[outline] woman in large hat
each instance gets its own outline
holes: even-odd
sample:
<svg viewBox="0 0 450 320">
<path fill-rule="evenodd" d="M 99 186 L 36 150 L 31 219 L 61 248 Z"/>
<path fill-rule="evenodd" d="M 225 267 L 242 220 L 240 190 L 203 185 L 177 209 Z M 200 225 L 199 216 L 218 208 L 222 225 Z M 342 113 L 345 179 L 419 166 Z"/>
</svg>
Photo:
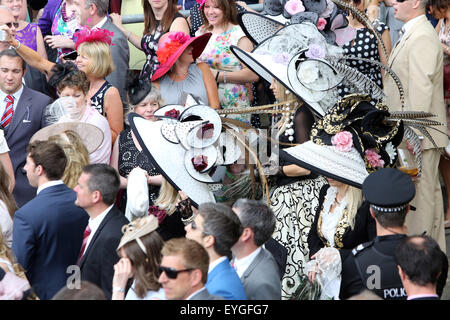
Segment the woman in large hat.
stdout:
<svg viewBox="0 0 450 320">
<path fill-rule="evenodd" d="M 198 101 L 215 109 L 219 108 L 219 100 L 217 88 L 213 75 L 205 63 L 194 63 L 203 51 L 211 35 L 210 33 L 197 37 L 192 37 L 182 32 L 170 32 L 163 35 L 159 41 L 157 53 L 159 64 L 158 68 L 151 79 L 160 90 L 163 100 L 168 104 L 185 104 L 186 94 L 190 94 Z"/>
</svg>

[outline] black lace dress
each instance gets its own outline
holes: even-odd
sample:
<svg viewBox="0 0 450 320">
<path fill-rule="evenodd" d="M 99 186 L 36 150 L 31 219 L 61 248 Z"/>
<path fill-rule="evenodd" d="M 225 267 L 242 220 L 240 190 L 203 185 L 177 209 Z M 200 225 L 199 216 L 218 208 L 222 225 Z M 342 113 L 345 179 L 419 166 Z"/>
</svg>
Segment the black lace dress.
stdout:
<svg viewBox="0 0 450 320">
<path fill-rule="evenodd" d="M 127 177 L 133 168 L 139 167 L 147 171 L 149 175 L 154 176 L 159 175 L 159 173 L 144 152 L 138 150 L 132 138 L 131 129 L 127 128 L 122 131 L 119 136 L 119 155 L 118 164 L 119 174 L 124 177 Z M 159 186 L 148 185 L 149 191 L 149 204 L 152 206 L 159 194 Z M 127 194 L 126 190 L 123 190 L 121 198 L 120 197 L 119 208 L 124 213 L 126 208 Z"/>
</svg>

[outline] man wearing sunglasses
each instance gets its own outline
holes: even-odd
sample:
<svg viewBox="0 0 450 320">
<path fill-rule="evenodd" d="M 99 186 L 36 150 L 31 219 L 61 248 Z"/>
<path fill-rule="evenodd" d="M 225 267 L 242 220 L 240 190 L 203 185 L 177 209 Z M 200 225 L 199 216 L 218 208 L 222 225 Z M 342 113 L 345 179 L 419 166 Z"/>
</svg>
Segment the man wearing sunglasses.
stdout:
<svg viewBox="0 0 450 320">
<path fill-rule="evenodd" d="M 386 97 L 386 103 L 390 111 L 424 111 L 435 115 L 432 120 L 446 123 L 445 107 L 443 93 L 443 51 L 437 33 L 425 16 L 426 0 L 396 0 L 393 5 L 395 18 L 405 23 L 403 27 L 404 33 L 393 49 L 389 58 L 388 65 L 394 71 L 401 81 L 404 91 L 405 105 L 403 110 L 399 90 L 392 77 L 386 72 L 383 80 Z M 445 251 L 445 244 L 443 201 L 439 175 L 440 149 L 448 145 L 449 141 L 446 135 L 434 130 L 429 132 L 436 144 L 435 145 L 428 139 L 422 139 L 422 174 L 415 184 L 416 188 L 416 195 L 411 204 L 418 209 L 415 214 L 407 215 L 406 224 L 410 234 L 421 234 L 425 232 L 439 243 L 441 250 Z M 443 126 L 436 128 L 443 132 L 447 132 L 447 128 Z"/>
<path fill-rule="evenodd" d="M 18 28 L 18 24 L 15 20 L 13 15 L 11 11 L 8 7 L 0 5 L 0 25 L 6 25 L 11 31 L 13 36 L 15 36 L 16 30 Z M 0 51 L 2 51 L 10 48 L 10 44 L 6 41 L 2 41 L 2 36 L 3 30 L 1 30 L 0 33 Z"/>
<path fill-rule="evenodd" d="M 208 274 L 209 258 L 208 254 L 202 246 L 195 241 L 184 238 L 175 238 L 166 242 L 161 250 L 162 258 L 161 264 L 159 268 L 160 275 L 158 280 L 164 289 L 167 300 L 223 300 L 222 297 L 212 295 L 206 290 L 205 286 Z"/>
</svg>

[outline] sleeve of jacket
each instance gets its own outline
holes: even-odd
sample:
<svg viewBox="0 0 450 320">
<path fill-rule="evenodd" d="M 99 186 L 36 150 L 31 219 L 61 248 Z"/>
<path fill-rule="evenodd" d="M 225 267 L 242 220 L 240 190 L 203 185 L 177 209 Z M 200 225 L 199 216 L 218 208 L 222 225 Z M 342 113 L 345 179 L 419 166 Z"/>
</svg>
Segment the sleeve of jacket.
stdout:
<svg viewBox="0 0 450 320">
<path fill-rule="evenodd" d="M 107 299 L 111 299 L 112 293 L 112 282 L 114 274 L 114 265 L 119 261 L 119 257 L 116 252 L 117 247 L 119 243 L 117 239 L 109 238 L 104 243 L 105 256 L 101 266 L 101 277 L 100 281 L 101 283 L 101 287 L 105 294 Z"/>
<path fill-rule="evenodd" d="M 410 71 L 408 81 L 409 95 L 408 100 L 412 110 L 430 112 L 431 106 L 433 100 L 434 84 L 437 71 L 439 67 L 442 68 L 442 48 L 436 46 L 435 39 L 424 33 L 420 34 L 411 45 L 415 46 L 420 45 L 421 49 L 408 48 L 408 67 Z"/>
<path fill-rule="evenodd" d="M 112 40 L 113 45 L 111 46 L 111 50 L 113 61 L 115 67 L 115 71 L 106 78 L 113 86 L 117 88 L 120 94 L 123 104 L 126 100 L 126 75 L 129 68 L 129 47 L 128 42 L 125 36 L 121 30 L 117 28 L 114 28 L 114 36 Z"/>
<path fill-rule="evenodd" d="M 32 227 L 20 210 L 15 213 L 14 220 L 12 249 L 14 253 L 19 264 L 27 271 L 31 264 L 32 258 L 34 254 L 36 243 L 35 235 Z"/>
<path fill-rule="evenodd" d="M 62 0 L 49 0 L 47 4 L 44 8 L 43 13 L 41 17 L 38 22 L 38 25 L 41 30 L 43 36 L 51 34 L 51 27 L 57 10 L 61 4 Z"/>
</svg>

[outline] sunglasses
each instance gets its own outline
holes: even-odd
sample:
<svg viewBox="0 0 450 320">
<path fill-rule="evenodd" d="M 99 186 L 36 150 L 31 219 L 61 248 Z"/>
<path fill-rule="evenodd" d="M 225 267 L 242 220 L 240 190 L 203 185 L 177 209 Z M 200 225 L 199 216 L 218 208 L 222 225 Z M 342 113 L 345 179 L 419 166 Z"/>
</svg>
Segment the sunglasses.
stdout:
<svg viewBox="0 0 450 320">
<path fill-rule="evenodd" d="M 194 270 L 193 268 L 186 269 L 180 270 L 175 270 L 177 269 L 161 266 L 159 266 L 158 269 L 158 277 L 164 272 L 168 278 L 172 279 L 176 279 L 179 273 Z"/>
<path fill-rule="evenodd" d="M 9 22 L 4 24 L 7 26 L 9 27 L 7 28 L 12 28 L 13 25 L 15 27 L 13 28 L 17 28 L 19 27 L 19 23 L 17 22 Z"/>
</svg>

